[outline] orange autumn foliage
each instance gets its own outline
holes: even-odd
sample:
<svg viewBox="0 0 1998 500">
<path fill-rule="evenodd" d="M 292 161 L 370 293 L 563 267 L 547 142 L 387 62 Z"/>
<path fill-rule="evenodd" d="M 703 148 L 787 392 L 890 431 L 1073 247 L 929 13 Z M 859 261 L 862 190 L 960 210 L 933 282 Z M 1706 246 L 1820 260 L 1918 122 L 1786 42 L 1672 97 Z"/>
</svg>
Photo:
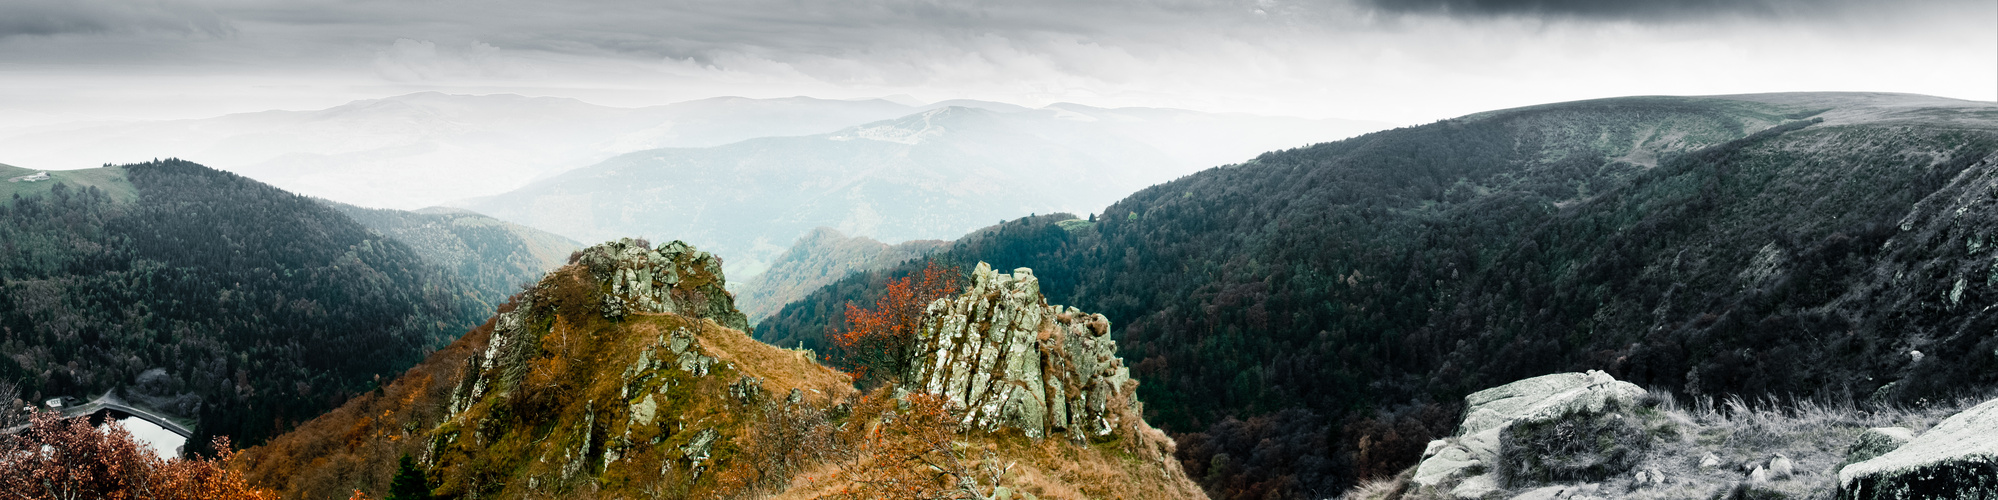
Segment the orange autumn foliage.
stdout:
<svg viewBox="0 0 1998 500">
<path fill-rule="evenodd" d="M 872 423 L 853 429 L 860 435 L 848 437 L 851 451 L 839 465 L 834 481 L 841 485 L 827 497 L 842 500 L 878 499 L 891 500 L 965 499 L 989 498 L 1015 464 L 998 458 L 991 450 L 962 441 L 961 410 L 942 397 L 924 393 L 911 394 L 899 401 L 887 396 L 887 391 L 878 391 L 856 406 L 856 415 L 874 416 Z"/>
<path fill-rule="evenodd" d="M 0 500 L 28 500 L 90 498 L 110 500 L 139 499 L 156 500 L 273 500 L 275 493 L 251 487 L 241 475 L 223 467 L 231 456 L 229 440 L 219 437 L 213 445 L 220 455 L 214 459 L 192 458 L 161 459 L 115 421 L 100 429 L 92 426 L 87 418 L 64 419 L 54 412 L 35 414 L 25 435 L 0 437 Z"/>
<path fill-rule="evenodd" d="M 866 385 L 876 385 L 899 374 L 906 365 L 910 356 L 909 347 L 913 343 L 924 309 L 935 300 L 958 292 L 960 279 L 951 269 L 932 261 L 924 269 L 914 275 L 888 281 L 882 295 L 870 309 L 847 303 L 844 328 L 831 332 L 830 336 L 841 365 L 857 380 Z"/>
</svg>

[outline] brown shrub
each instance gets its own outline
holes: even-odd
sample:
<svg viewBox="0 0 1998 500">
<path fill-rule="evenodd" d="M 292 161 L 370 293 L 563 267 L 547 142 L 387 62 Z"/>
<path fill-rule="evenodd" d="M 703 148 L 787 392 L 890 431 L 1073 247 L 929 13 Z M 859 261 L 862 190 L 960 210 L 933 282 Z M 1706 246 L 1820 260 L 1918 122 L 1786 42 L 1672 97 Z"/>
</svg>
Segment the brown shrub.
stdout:
<svg viewBox="0 0 1998 500">
<path fill-rule="evenodd" d="M 228 439 L 219 437 L 213 445 L 220 455 L 213 460 L 196 457 L 162 460 L 115 421 L 105 424 L 101 430 L 91 425 L 89 418 L 62 419 L 56 412 L 34 414 L 25 436 L 0 436 L 0 489 L 13 498 L 28 500 L 92 498 L 108 500 L 139 499 L 178 500 L 275 499 L 273 492 L 253 488 L 239 475 L 222 466 L 231 457 Z"/>
</svg>

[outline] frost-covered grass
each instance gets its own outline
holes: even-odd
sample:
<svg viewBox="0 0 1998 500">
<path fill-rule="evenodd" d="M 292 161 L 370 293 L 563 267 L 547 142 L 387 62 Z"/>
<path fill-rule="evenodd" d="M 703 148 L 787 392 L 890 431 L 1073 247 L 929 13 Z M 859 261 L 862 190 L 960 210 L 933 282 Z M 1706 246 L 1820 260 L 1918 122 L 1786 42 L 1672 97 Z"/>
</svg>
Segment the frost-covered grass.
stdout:
<svg viewBox="0 0 1998 500">
<path fill-rule="evenodd" d="M 1807 400 L 1794 401 L 1692 398 L 1683 403 L 1672 398 L 1647 397 L 1644 405 L 1622 411 L 1626 417 L 1635 417 L 1650 442 L 1634 468 L 1601 482 L 1590 496 L 1602 498 L 1658 499 L 1765 498 L 1828 499 L 1835 493 L 1838 468 L 1844 465 L 1848 449 L 1860 434 L 1873 427 L 1907 427 L 1919 434 L 1945 418 L 1991 398 L 1987 396 L 1898 406 Z M 1449 499 L 1450 482 L 1439 488 L 1417 488 L 1407 481 L 1412 472 L 1393 479 L 1364 483 L 1343 495 L 1348 499 Z M 1795 466 L 1787 478 L 1772 473 L 1766 482 L 1751 481 L 1751 473 L 1757 466 L 1768 468 L 1777 456 L 1787 457 Z M 1548 485 L 1543 484 L 1516 484 L 1485 497 L 1505 499 Z M 1639 481 L 1637 472 L 1644 472 L 1647 478 L 1662 476 L 1660 481 Z M 1702 465 L 1711 454 L 1716 464 Z"/>
</svg>

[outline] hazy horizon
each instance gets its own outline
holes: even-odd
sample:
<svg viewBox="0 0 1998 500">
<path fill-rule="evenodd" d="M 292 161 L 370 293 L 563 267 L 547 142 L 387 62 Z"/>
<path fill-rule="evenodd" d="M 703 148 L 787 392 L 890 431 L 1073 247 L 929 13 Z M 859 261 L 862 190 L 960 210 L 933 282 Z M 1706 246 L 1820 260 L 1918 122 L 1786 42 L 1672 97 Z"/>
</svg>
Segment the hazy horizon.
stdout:
<svg viewBox="0 0 1998 500">
<path fill-rule="evenodd" d="M 414 3 L 306 1 L 271 4 L 246 0 L 12 1 L 0 33 L 0 127 L 81 121 L 201 118 L 274 109 L 307 110 L 422 91 L 562 97 L 605 106 L 639 107 L 721 96 L 847 99 L 906 95 L 925 102 L 972 98 L 1035 107 L 1062 101 L 1101 107 L 1167 107 L 1209 112 L 1420 123 L 1486 110 L 1549 102 L 1629 95 L 1703 95 L 1795 91 L 1903 92 L 1982 101 L 1998 98 L 1998 4 L 1968 0 L 1886 4 L 1790 0 L 1718 1 L 1421 0 L 979 2 L 883 0 L 655 4 L 614 0 L 557 4 L 447 1 Z"/>
</svg>

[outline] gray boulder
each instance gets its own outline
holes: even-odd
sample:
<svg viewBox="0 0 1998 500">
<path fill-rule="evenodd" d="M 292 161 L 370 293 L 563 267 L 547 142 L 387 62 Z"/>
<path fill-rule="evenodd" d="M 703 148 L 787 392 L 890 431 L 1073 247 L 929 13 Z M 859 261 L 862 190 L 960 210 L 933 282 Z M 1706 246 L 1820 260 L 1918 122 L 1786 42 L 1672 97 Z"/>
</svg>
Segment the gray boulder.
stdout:
<svg viewBox="0 0 1998 500">
<path fill-rule="evenodd" d="M 1450 480 L 1471 475 L 1469 471 L 1490 469 L 1497 463 L 1501 433 L 1509 427 L 1524 422 L 1547 422 L 1575 413 L 1600 413 L 1615 405 L 1631 405 L 1646 392 L 1636 385 L 1619 381 L 1599 370 L 1583 373 L 1559 373 L 1521 380 L 1466 396 L 1467 412 L 1457 436 L 1431 443 L 1413 478 L 1421 486 L 1435 486 Z"/>
<path fill-rule="evenodd" d="M 1839 469 L 1837 499 L 1998 498 L 1998 400 L 1992 400 L 1947 418 L 1933 428 L 1892 451 Z"/>
</svg>

